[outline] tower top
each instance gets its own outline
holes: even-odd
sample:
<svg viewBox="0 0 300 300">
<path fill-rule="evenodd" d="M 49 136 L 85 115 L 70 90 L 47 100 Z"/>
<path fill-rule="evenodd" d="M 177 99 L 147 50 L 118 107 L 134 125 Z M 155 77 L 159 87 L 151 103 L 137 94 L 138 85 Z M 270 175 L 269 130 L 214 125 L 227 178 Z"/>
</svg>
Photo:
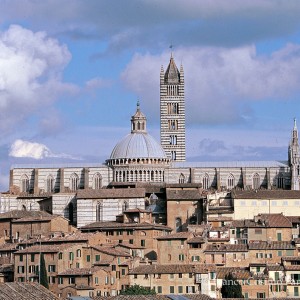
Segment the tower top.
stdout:
<svg viewBox="0 0 300 300">
<path fill-rule="evenodd" d="M 140 107 L 140 103 L 138 99 L 137 104 L 136 112 L 131 118 L 131 133 L 146 132 L 146 119 L 145 115 L 141 112 Z"/>
<path fill-rule="evenodd" d="M 165 74 L 165 82 L 171 84 L 175 84 L 180 82 L 180 73 L 177 67 L 174 59 L 172 53 L 171 54 L 170 61 L 166 71 Z"/>
</svg>

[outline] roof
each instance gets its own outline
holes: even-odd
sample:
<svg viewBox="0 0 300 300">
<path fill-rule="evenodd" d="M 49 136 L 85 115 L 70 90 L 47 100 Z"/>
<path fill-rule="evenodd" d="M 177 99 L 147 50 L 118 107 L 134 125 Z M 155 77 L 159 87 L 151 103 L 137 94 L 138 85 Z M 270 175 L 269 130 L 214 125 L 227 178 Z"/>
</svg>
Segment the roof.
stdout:
<svg viewBox="0 0 300 300">
<path fill-rule="evenodd" d="M 284 167 L 284 168 L 288 167 L 288 163 L 286 162 L 274 161 L 220 161 L 215 162 L 211 161 L 207 162 L 203 161 L 204 162 L 194 162 L 190 161 L 192 162 L 172 162 L 172 167 L 183 168 L 189 167 L 196 168 L 249 168 L 263 168 L 272 167 L 277 168 Z"/>
<path fill-rule="evenodd" d="M 199 200 L 203 198 L 203 196 L 201 196 L 201 192 L 203 191 L 197 189 L 191 190 L 186 190 L 168 189 L 167 187 L 166 192 L 166 196 L 167 200 Z"/>
<path fill-rule="evenodd" d="M 129 255 L 128 252 L 123 251 L 115 248 L 116 247 L 99 246 L 93 246 L 92 248 L 104 253 L 109 254 L 107 255 L 117 256 L 130 257 L 130 253 Z"/>
<path fill-rule="evenodd" d="M 39 216 L 49 217 L 52 215 L 44 211 L 35 211 L 17 210 L 13 210 L 8 212 L 2 213 L 0 215 L 0 219 L 16 219 L 34 217 L 41 217 Z"/>
<path fill-rule="evenodd" d="M 141 265 L 129 271 L 129 274 L 168 274 L 189 273 L 208 273 L 208 271 L 216 268 L 213 266 L 208 265 L 204 265 L 180 264 L 173 264 L 163 265 L 155 264 L 153 265 Z"/>
<path fill-rule="evenodd" d="M 290 242 L 282 241 L 250 241 L 248 244 L 249 250 L 263 250 L 267 249 L 274 250 L 286 249 L 287 250 L 293 250 L 297 247 Z"/>
<path fill-rule="evenodd" d="M 26 217 L 11 221 L 14 223 L 19 223 L 36 222 L 48 222 L 56 218 L 63 218 L 62 216 L 56 215 L 42 216 L 42 215 L 40 216 Z M 66 221 L 68 220 L 66 219 L 65 219 Z"/>
<path fill-rule="evenodd" d="M 247 245 L 243 244 L 208 244 L 204 252 L 247 252 L 248 250 Z"/>
<path fill-rule="evenodd" d="M 191 237 L 193 237 L 193 233 L 189 232 L 179 232 L 175 233 L 162 236 L 155 238 L 158 240 L 165 240 L 182 239 L 187 239 Z"/>
<path fill-rule="evenodd" d="M 285 268 L 281 265 L 275 264 L 277 265 L 267 265 L 267 270 L 270 271 L 283 271 L 284 269 Z"/>
<path fill-rule="evenodd" d="M 91 275 L 96 272 L 100 270 L 105 270 L 105 268 L 97 266 L 90 268 L 75 268 L 67 269 L 62 272 L 57 275 L 59 276 L 86 276 Z"/>
<path fill-rule="evenodd" d="M 112 152 L 109 160 L 118 159 L 135 159 L 150 158 L 163 159 L 167 159 L 166 153 L 158 142 L 150 135 L 146 132 L 132 132 L 124 137 L 121 141 L 117 143 Z"/>
<path fill-rule="evenodd" d="M 180 81 L 180 74 L 174 60 L 173 56 L 171 55 L 170 61 L 165 73 L 164 78 L 166 82 L 167 83 L 172 84 L 179 83 Z"/>
<path fill-rule="evenodd" d="M 282 214 L 258 214 L 260 215 L 254 217 L 254 219 L 236 220 L 233 221 L 232 224 L 233 227 L 246 227 L 250 228 L 259 227 L 266 228 L 264 227 L 273 228 L 292 228 L 292 225 L 291 221 L 287 217 Z"/>
<path fill-rule="evenodd" d="M 226 267 L 225 267 L 223 268 L 218 268 L 217 271 L 217 278 L 224 279 L 226 275 L 227 275 L 230 273 L 237 279 L 249 279 L 251 276 L 251 274 L 249 270 L 245 268 Z"/>
<path fill-rule="evenodd" d="M 163 225 L 144 222 L 140 223 L 122 223 L 114 221 L 110 221 L 106 222 L 96 222 L 88 224 L 80 228 L 82 230 L 100 230 L 98 231 L 105 230 L 109 230 L 122 229 L 126 230 L 133 229 L 138 230 L 136 229 L 145 230 L 162 230 L 171 231 L 173 230 L 169 227 Z"/>
<path fill-rule="evenodd" d="M 65 244 L 59 245 L 45 245 L 41 244 L 43 245 L 35 245 L 15 252 L 15 255 L 19 254 L 34 253 L 57 253 L 65 249 L 72 247 L 73 246 L 69 244 L 63 245 Z"/>
<path fill-rule="evenodd" d="M 125 198 L 144 198 L 145 196 L 145 189 L 143 188 L 135 188 L 113 189 L 108 189 L 102 188 L 104 189 L 82 189 L 77 191 L 77 198 L 80 199 L 94 199 Z"/>
<path fill-rule="evenodd" d="M 283 256 L 281 257 L 282 261 L 300 261 L 300 256 Z"/>
<path fill-rule="evenodd" d="M 300 191 L 294 190 L 246 190 L 233 190 L 231 194 L 233 199 L 299 199 L 300 201 Z"/>
<path fill-rule="evenodd" d="M 12 282 L 8 282 L 6 283 L 0 283 L 0 300 L 17 300 L 15 299 L 22 300 L 57 300 L 60 298 L 58 298 L 51 292 L 47 289 L 40 285 L 36 283 L 22 283 Z"/>
</svg>

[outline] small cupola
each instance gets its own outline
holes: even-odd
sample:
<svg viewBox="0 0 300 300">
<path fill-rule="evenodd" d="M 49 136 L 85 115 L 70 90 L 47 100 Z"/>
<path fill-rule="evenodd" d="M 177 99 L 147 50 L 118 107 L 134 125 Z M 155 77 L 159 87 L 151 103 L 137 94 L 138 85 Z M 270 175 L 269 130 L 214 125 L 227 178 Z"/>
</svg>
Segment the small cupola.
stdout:
<svg viewBox="0 0 300 300">
<path fill-rule="evenodd" d="M 131 118 L 131 133 L 146 133 L 146 118 L 144 114 L 140 111 L 140 104 L 138 100 L 137 104 L 137 108 L 136 112 Z"/>
</svg>

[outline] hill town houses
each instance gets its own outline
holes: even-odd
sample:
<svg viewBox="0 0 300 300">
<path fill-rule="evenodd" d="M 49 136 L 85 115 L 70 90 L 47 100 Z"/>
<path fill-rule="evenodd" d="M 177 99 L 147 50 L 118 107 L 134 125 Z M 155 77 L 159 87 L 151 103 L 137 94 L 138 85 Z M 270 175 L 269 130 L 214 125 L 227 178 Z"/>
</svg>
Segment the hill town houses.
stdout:
<svg viewBox="0 0 300 300">
<path fill-rule="evenodd" d="M 157 295 L 184 295 L 188 299 L 220 299 L 223 278 L 231 273 L 240 281 L 244 298 L 300 298 L 300 232 L 300 155 L 296 119 L 292 127 L 287 161 L 186 162 L 185 122 L 185 90 L 183 65 L 178 69 L 172 54 L 167 68 L 161 67 L 160 76 L 160 144 L 147 132 L 147 120 L 139 103 L 128 124 L 129 133 L 113 148 L 110 156 L 104 163 L 92 164 L 44 165 L 15 165 L 10 169 L 9 190 L 0 194 L 0 289 L 21 289 L 22 284 L 29 284 L 37 289 L 40 280 L 41 256 L 43 256 L 50 290 L 59 298 L 78 296 L 95 298 L 116 296 L 126 287 L 136 284 L 156 291 Z"/>
</svg>

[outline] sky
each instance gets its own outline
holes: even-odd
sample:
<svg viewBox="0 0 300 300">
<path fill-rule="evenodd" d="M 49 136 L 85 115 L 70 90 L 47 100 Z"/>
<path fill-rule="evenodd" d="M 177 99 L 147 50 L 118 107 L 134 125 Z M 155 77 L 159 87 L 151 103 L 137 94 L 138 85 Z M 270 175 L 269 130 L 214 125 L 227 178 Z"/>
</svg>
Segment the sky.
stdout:
<svg viewBox="0 0 300 300">
<path fill-rule="evenodd" d="M 287 151 L 294 119 L 300 119 L 300 0 L 147 0 L 0 0 L 0 191 L 8 190 L 9 169 L 16 164 L 22 164 L 106 162 L 115 144 L 130 131 L 130 117 L 135 113 L 137 100 L 148 121 L 148 132 L 159 141 L 159 76 L 161 67 L 167 68 L 172 51 L 177 66 L 183 65 L 185 74 L 186 118 L 186 143 L 187 161 L 200 161 L 287 160 Z"/>
</svg>

